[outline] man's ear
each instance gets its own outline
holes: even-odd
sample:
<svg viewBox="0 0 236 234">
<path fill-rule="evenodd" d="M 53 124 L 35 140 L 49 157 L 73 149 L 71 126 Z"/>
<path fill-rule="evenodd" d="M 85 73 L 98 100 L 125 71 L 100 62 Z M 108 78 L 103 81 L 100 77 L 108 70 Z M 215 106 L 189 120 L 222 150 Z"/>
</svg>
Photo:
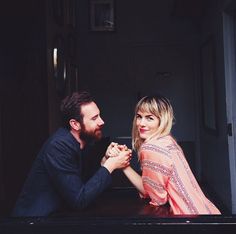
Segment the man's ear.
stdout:
<svg viewBox="0 0 236 234">
<path fill-rule="evenodd" d="M 79 131 L 81 129 L 81 125 L 80 124 L 77 120 L 73 119 L 70 119 L 69 123 L 71 127 L 71 129 L 73 129 L 77 131 Z"/>
</svg>

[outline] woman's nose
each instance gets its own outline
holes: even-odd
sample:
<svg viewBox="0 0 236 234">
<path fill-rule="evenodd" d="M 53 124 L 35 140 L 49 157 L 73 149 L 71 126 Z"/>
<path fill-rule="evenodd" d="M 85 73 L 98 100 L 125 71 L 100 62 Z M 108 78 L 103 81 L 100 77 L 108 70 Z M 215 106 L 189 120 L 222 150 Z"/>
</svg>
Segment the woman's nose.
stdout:
<svg viewBox="0 0 236 234">
<path fill-rule="evenodd" d="M 141 119 L 140 120 L 140 124 L 141 126 L 145 126 L 145 119 L 143 118 Z"/>
</svg>

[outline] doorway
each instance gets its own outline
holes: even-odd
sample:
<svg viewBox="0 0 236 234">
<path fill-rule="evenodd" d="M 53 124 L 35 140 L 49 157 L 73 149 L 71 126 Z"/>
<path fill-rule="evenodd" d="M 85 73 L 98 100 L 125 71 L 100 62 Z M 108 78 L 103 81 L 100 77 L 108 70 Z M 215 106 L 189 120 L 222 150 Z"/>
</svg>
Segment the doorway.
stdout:
<svg viewBox="0 0 236 234">
<path fill-rule="evenodd" d="M 224 51 L 225 71 L 226 103 L 227 115 L 228 137 L 229 156 L 230 170 L 231 189 L 232 207 L 232 214 L 236 214 L 236 151 L 235 153 L 236 145 L 236 138 L 235 134 L 236 130 L 236 101 L 235 103 L 236 96 L 234 91 L 236 87 L 236 82 L 235 78 L 236 74 L 236 68 L 235 70 L 236 60 L 235 56 L 236 48 L 236 8 L 235 8 L 229 12 L 224 12 L 223 16 L 224 38 Z"/>
</svg>

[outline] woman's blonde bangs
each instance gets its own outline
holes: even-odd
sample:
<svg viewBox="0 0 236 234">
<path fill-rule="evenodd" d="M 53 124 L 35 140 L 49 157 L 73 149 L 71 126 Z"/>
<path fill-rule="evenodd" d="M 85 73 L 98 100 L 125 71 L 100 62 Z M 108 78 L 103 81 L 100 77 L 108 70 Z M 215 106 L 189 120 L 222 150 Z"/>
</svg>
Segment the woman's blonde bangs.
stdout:
<svg viewBox="0 0 236 234">
<path fill-rule="evenodd" d="M 157 113 L 158 107 L 156 102 L 153 98 L 153 100 L 150 101 L 152 102 L 146 102 L 142 100 L 144 99 L 141 99 L 141 100 L 138 104 L 136 108 L 136 115 L 138 111 L 144 112 L 148 112 L 153 114 L 154 115 L 158 117 L 158 111 Z"/>
</svg>

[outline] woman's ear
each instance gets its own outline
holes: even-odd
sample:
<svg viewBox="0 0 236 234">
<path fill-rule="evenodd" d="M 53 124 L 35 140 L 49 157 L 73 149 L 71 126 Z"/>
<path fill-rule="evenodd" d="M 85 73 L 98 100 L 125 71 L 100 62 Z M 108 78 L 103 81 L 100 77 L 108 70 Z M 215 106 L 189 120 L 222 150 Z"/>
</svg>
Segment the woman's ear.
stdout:
<svg viewBox="0 0 236 234">
<path fill-rule="evenodd" d="M 73 119 L 70 119 L 69 123 L 71 127 L 71 129 L 78 131 L 81 129 L 81 125 L 80 124 L 77 120 Z"/>
</svg>

